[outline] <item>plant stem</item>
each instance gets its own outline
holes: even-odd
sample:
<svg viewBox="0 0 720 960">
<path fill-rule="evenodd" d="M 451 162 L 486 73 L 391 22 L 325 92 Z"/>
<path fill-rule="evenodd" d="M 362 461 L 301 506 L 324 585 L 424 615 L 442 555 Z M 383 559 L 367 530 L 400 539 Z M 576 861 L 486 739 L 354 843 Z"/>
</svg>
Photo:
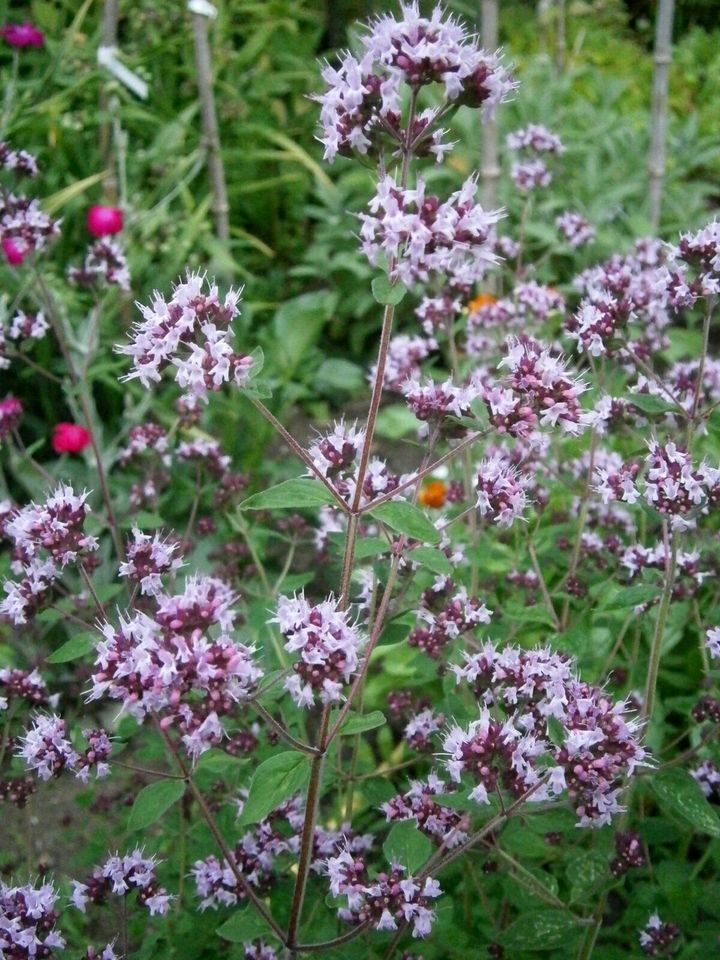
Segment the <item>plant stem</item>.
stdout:
<svg viewBox="0 0 720 960">
<path fill-rule="evenodd" d="M 673 591 L 675 579 L 677 555 L 677 538 L 673 535 L 672 542 L 668 553 L 668 544 L 669 534 L 667 520 L 663 520 L 663 537 L 666 547 L 666 575 L 652 642 L 645 688 L 642 718 L 647 724 L 651 720 L 655 703 L 657 682 L 662 650 L 663 636 Z"/>
<path fill-rule="evenodd" d="M 301 752 L 314 756 L 318 756 L 318 750 L 314 747 L 302 742 L 291 735 L 284 725 L 275 720 L 271 713 L 257 702 L 253 702 L 252 708 L 276 731 L 279 736 L 295 749 Z"/>
<path fill-rule="evenodd" d="M 293 896 L 286 940 L 286 944 L 292 955 L 296 944 L 312 854 L 314 830 L 318 807 L 324 762 L 327 749 L 327 735 L 330 713 L 330 706 L 326 704 L 323 708 L 318 739 L 319 752 L 312 760 L 308 789 L 305 804 L 305 812 L 296 880 Z"/>
<path fill-rule="evenodd" d="M 542 595 L 546 606 L 554 622 L 557 633 L 561 631 L 560 621 L 558 617 L 541 569 L 534 546 L 531 541 L 528 541 L 528 552 L 530 556 L 533 568 L 538 579 Z"/>
<path fill-rule="evenodd" d="M 208 168 L 213 194 L 213 205 L 217 238 L 224 245 L 228 245 L 230 240 L 229 207 L 213 88 L 210 44 L 208 34 L 208 17 L 198 13 L 191 13 L 192 19 L 197 79 L 201 110 L 202 125 L 208 160 Z"/>
<path fill-rule="evenodd" d="M 592 430 L 588 469 L 585 487 L 583 493 L 575 540 L 571 560 L 565 580 L 565 585 L 570 580 L 575 577 L 579 563 L 583 535 L 587 519 L 597 443 L 597 432 Z M 565 599 L 562 609 L 559 626 L 561 631 L 566 629 L 568 620 L 570 605 L 569 599 Z"/>
<path fill-rule="evenodd" d="M 668 108 L 668 92 L 669 68 L 671 61 L 674 0 L 658 0 L 656 19 L 651 119 L 651 143 L 649 159 L 649 183 L 650 221 L 654 235 L 658 231 L 660 220 L 663 182 L 665 171 L 665 146 Z"/>
</svg>

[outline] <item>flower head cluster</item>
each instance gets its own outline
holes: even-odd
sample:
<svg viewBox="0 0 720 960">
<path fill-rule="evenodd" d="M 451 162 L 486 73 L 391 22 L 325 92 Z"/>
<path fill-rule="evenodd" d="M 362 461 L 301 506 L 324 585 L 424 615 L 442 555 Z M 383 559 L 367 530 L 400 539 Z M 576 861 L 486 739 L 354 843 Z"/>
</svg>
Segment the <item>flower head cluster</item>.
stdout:
<svg viewBox="0 0 720 960">
<path fill-rule="evenodd" d="M 720 222 L 713 221 L 695 233 L 682 235 L 679 243 L 673 252 L 676 257 L 690 266 L 695 272 L 697 276 L 696 285 L 698 293 L 703 296 L 711 296 L 720 292 Z"/>
<path fill-rule="evenodd" d="M 9 960 L 20 960 L 51 957 L 54 950 L 63 948 L 66 944 L 57 927 L 58 913 L 55 908 L 58 896 L 51 884 L 10 886 L 0 881 L 0 956 Z"/>
<path fill-rule="evenodd" d="M 14 317 L 9 327 L 6 332 L 7 339 L 16 341 L 29 340 L 38 340 L 43 338 L 49 329 L 49 324 L 41 311 L 34 313 L 26 313 L 20 309 Z"/>
<path fill-rule="evenodd" d="M 357 488 L 357 474 L 364 441 L 364 433 L 354 425 L 346 425 L 344 421 L 339 421 L 325 434 L 321 435 L 310 445 L 308 452 L 318 471 L 330 481 L 338 493 L 349 503 L 353 501 Z M 360 498 L 360 503 L 372 500 L 379 495 L 389 493 L 399 485 L 401 477 L 390 472 L 385 462 L 377 458 L 371 458 L 368 463 Z"/>
<path fill-rule="evenodd" d="M 657 957 L 666 955 L 672 951 L 680 934 L 680 929 L 675 924 L 662 921 L 657 913 L 651 915 L 644 929 L 638 932 L 641 949 L 646 956 Z"/>
<path fill-rule="evenodd" d="M 54 708 L 58 700 L 58 695 L 50 696 L 44 680 L 36 668 L 30 671 L 7 667 L 0 669 L 0 709 L 10 700 L 15 699 L 22 700 L 35 707 L 49 705 Z"/>
<path fill-rule="evenodd" d="M 439 733 L 445 721 L 444 714 L 435 712 L 428 707 L 412 715 L 405 726 L 403 733 L 404 738 L 410 748 L 419 752 L 427 752 L 433 749 L 433 737 Z"/>
<path fill-rule="evenodd" d="M 547 187 L 552 181 L 552 174 L 543 160 L 535 157 L 513 163 L 511 170 L 512 181 L 519 191 L 527 193 L 535 189 Z"/>
<path fill-rule="evenodd" d="M 340 918 L 353 923 L 369 923 L 377 930 L 396 930 L 402 922 L 411 924 L 413 937 L 426 937 L 430 932 L 436 916 L 430 902 L 442 894 L 438 881 L 429 877 L 422 880 L 407 875 L 406 867 L 394 863 L 388 873 L 380 873 L 374 880 L 368 877 L 363 859 L 354 857 L 347 849 L 337 856 L 328 859 L 326 868 L 332 895 L 347 897 L 347 907 L 337 911 Z"/>
<path fill-rule="evenodd" d="M 0 140 L 0 169 L 9 171 L 18 176 L 36 177 L 38 173 L 38 167 L 36 157 L 23 149 L 18 150 L 14 149 L 6 142 Z"/>
<path fill-rule="evenodd" d="M 515 86 L 496 54 L 483 51 L 463 25 L 447 15 L 439 5 L 428 18 L 421 16 L 417 2 L 401 4 L 401 16 L 382 15 L 372 22 L 361 38 L 359 55 L 344 54 L 337 68 L 326 64 L 322 73 L 327 89 L 315 98 L 321 105 L 320 121 L 326 160 L 333 160 L 337 154 L 348 155 L 354 150 L 366 155 L 382 137 L 397 145 L 407 138 L 401 119 L 403 89 L 416 90 L 431 83 L 442 83 L 446 100 L 473 107 L 482 107 L 485 115 L 491 115 L 497 105 L 506 98 Z M 436 111 L 427 111 L 416 119 L 412 132 L 416 152 L 429 139 L 435 147 L 443 131 L 433 130 Z"/>
<path fill-rule="evenodd" d="M 511 390 L 519 406 L 517 417 L 510 416 L 511 425 L 520 420 L 519 412 L 528 407 L 543 426 L 559 426 L 564 433 L 577 434 L 587 424 L 587 418 L 581 408 L 579 398 L 588 387 L 583 381 L 569 373 L 563 359 L 554 356 L 549 348 L 530 338 L 513 338 L 508 338 L 508 351 L 506 357 L 499 363 L 500 368 L 506 368 L 508 372 L 502 385 Z"/>
<path fill-rule="evenodd" d="M 580 213 L 568 210 L 556 218 L 555 225 L 572 249 L 576 249 L 593 241 L 595 237 L 595 229 Z"/>
<path fill-rule="evenodd" d="M 188 273 L 186 280 L 177 284 L 169 301 L 156 291 L 151 306 L 138 305 L 144 319 L 134 325 L 131 342 L 115 349 L 132 359 L 133 369 L 123 379 L 130 380 L 138 377 L 145 387 L 161 380 L 162 371 L 171 364 L 176 368 L 175 380 L 190 398 L 207 399 L 208 392 L 217 390 L 230 380 L 241 386 L 248 378 L 253 361 L 251 357 L 237 353 L 231 343 L 231 322 L 238 314 L 239 291 L 230 290 L 221 302 L 216 284 L 208 284 L 208 290 L 204 290 L 206 278 L 204 274 Z"/>
<path fill-rule="evenodd" d="M 710 629 L 706 633 L 706 648 L 711 657 L 716 659 L 720 659 L 720 627 L 715 627 Z"/>
<path fill-rule="evenodd" d="M 298 658 L 293 664 L 294 675 L 285 680 L 285 686 L 298 706 L 311 708 L 317 695 L 324 704 L 343 699 L 342 690 L 357 669 L 364 638 L 356 625 L 350 622 L 348 611 L 339 610 L 339 602 L 332 596 L 316 605 L 310 604 L 302 593 L 293 597 L 279 596 L 276 616 L 269 622 L 277 624 L 286 641 L 285 646 L 289 653 L 298 654 Z"/>
<path fill-rule="evenodd" d="M 137 889 L 137 902 L 148 909 L 151 915 L 162 915 L 168 912 L 171 898 L 166 889 L 162 888 L 157 881 L 156 870 L 158 862 L 154 856 L 146 856 L 141 848 L 136 848 L 133 852 L 122 856 L 118 854 L 112 856 L 103 864 L 94 868 L 92 874 L 85 882 L 73 881 L 72 903 L 84 913 L 88 902 L 95 904 L 105 903 L 110 893 L 121 898 Z"/>
<path fill-rule="evenodd" d="M 54 220 L 42 210 L 37 200 L 10 193 L 3 193 L 0 197 L 0 237 L 8 260 L 12 263 L 21 263 L 29 253 L 43 250 L 51 240 L 60 234 L 60 222 Z"/>
<path fill-rule="evenodd" d="M 634 830 L 618 831 L 614 837 L 616 856 L 610 863 L 610 870 L 614 877 L 622 877 L 629 869 L 642 867 L 647 863 L 638 834 Z"/>
<path fill-rule="evenodd" d="M 274 878 L 273 873 L 278 857 L 286 853 L 297 853 L 299 846 L 299 831 L 303 823 L 298 818 L 298 806 L 291 799 L 246 832 L 236 844 L 233 853 L 234 861 L 238 872 L 247 884 L 261 892 L 267 891 L 271 886 Z M 204 910 L 210 908 L 216 909 L 220 906 L 233 906 L 246 899 L 246 892 L 227 859 L 221 861 L 213 855 L 193 863 L 192 872 L 198 896 L 202 898 L 200 906 Z M 285 822 L 290 826 L 291 834 L 281 828 Z"/>
<path fill-rule="evenodd" d="M 596 472 L 596 487 L 605 502 L 614 499 L 621 499 L 629 503 L 634 503 L 642 497 L 662 515 L 669 518 L 673 527 L 680 530 L 685 529 L 692 525 L 693 517 L 710 502 L 714 502 L 715 491 L 720 481 L 719 471 L 703 462 L 696 466 L 688 452 L 671 441 L 661 444 L 655 439 L 648 441 L 649 453 L 645 460 L 642 491 L 638 485 L 640 466 L 634 463 L 622 464 L 616 469 L 599 468 Z"/>
<path fill-rule="evenodd" d="M 105 730 L 87 730 L 82 733 L 89 745 L 86 751 L 82 754 L 76 751 L 66 735 L 66 725 L 64 720 L 56 715 L 41 715 L 36 717 L 19 741 L 19 749 L 17 755 L 42 780 L 46 781 L 58 777 L 66 769 L 71 770 L 77 779 L 87 782 L 93 769 L 98 780 L 106 776 L 111 772 L 107 761 L 111 753 L 111 744 Z"/>
<path fill-rule="evenodd" d="M 398 334 L 390 339 L 383 378 L 383 389 L 400 393 L 406 381 L 410 379 L 417 379 L 422 371 L 420 365 L 438 345 L 434 337 L 412 336 L 405 334 Z M 374 379 L 376 371 L 376 365 L 372 365 L 369 378 Z"/>
<path fill-rule="evenodd" d="M 71 487 L 61 483 L 42 504 L 32 503 L 13 512 L 4 523 L 4 536 L 13 542 L 13 571 L 19 576 L 19 580 L 5 580 L 4 587 L 7 596 L 0 603 L 0 616 L 5 616 L 18 625 L 26 622 L 28 616 L 40 606 L 44 597 L 64 567 L 82 560 L 87 553 L 97 550 L 98 540 L 84 532 L 84 524 L 89 511 L 87 504 L 87 492 L 75 494 Z"/>
<path fill-rule="evenodd" d="M 516 519 L 521 518 L 528 504 L 528 498 L 526 493 L 527 479 L 508 460 L 497 454 L 482 460 L 477 466 L 476 473 L 477 507 L 481 517 L 506 527 L 511 526 Z"/>
<path fill-rule="evenodd" d="M 406 382 L 403 390 L 409 410 L 423 423 L 439 425 L 449 417 L 461 418 L 472 416 L 472 403 L 480 394 L 480 389 L 472 384 L 456 385 L 450 378 L 441 384 L 429 379 L 424 382 L 412 379 Z"/>
<path fill-rule="evenodd" d="M 103 638 L 97 645 L 91 700 L 106 696 L 120 701 L 129 713 L 140 720 L 149 715 L 161 716 L 163 726 L 177 725 L 188 754 L 195 757 L 222 739 L 226 734 L 220 718 L 253 693 L 263 671 L 253 661 L 254 649 L 233 640 L 230 635 L 236 615 L 231 607 L 236 597 L 223 582 L 207 576 L 195 576 L 188 579 L 182 592 L 174 595 L 159 593 L 152 597 L 153 615 L 136 611 L 130 618 L 121 618 L 118 627 L 106 622 L 101 629 Z"/>
<path fill-rule="evenodd" d="M 426 781 L 412 781 L 410 788 L 406 793 L 397 795 L 383 804 L 381 808 L 388 822 L 415 819 L 420 830 L 450 850 L 466 839 L 469 826 L 469 817 L 465 814 L 442 805 L 442 796 L 446 791 L 446 785 L 436 774 L 430 773 Z"/>
<path fill-rule="evenodd" d="M 617 297 L 606 290 L 600 289 L 583 299 L 574 315 L 567 323 L 568 334 L 578 342 L 578 347 L 595 357 L 605 354 L 611 354 L 614 348 L 613 341 L 633 316 L 631 303 L 625 299 Z"/>
<path fill-rule="evenodd" d="M 565 152 L 565 148 L 558 136 L 543 125 L 537 124 L 529 124 L 528 126 L 510 133 L 506 140 L 508 148 L 515 151 L 523 151 L 534 154 L 540 154 L 544 153 L 559 154 Z"/>
<path fill-rule="evenodd" d="M 117 286 L 124 291 L 130 291 L 130 274 L 124 252 L 121 246 L 116 242 L 107 238 L 100 238 L 88 250 L 82 266 L 70 268 L 68 275 L 70 280 L 77 285 L 87 287 L 104 284 Z"/>
<path fill-rule="evenodd" d="M 419 281 L 426 282 L 435 277 L 443 276 L 455 284 L 472 284 L 496 261 L 492 241 L 492 229 L 501 216 L 500 211 L 486 211 L 474 200 L 478 189 L 477 179 L 471 177 L 443 203 L 438 197 L 426 194 L 424 180 L 418 178 L 414 189 L 404 189 L 389 174 L 379 182 L 376 196 L 369 203 L 370 214 L 360 214 L 362 248 L 371 263 L 376 264 L 385 256 L 391 264 L 391 275 L 410 286 Z"/>
<path fill-rule="evenodd" d="M 695 768 L 690 770 L 690 774 L 698 784 L 702 790 L 704 795 L 709 799 L 720 800 L 720 770 L 713 761 L 706 760 Z"/>
<path fill-rule="evenodd" d="M 438 659 L 443 649 L 454 639 L 464 633 L 474 630 L 477 625 L 490 623 L 492 612 L 476 597 L 468 597 L 467 590 L 463 587 L 453 592 L 452 583 L 441 580 L 436 586 L 423 594 L 421 608 L 417 611 L 418 623 L 408 636 L 408 644 L 419 649 L 433 659 Z"/>
<path fill-rule="evenodd" d="M 142 594 L 155 595 L 162 591 L 162 576 L 172 576 L 183 564 L 183 559 L 172 556 L 178 547 L 178 543 L 172 543 L 158 533 L 153 536 L 141 532 L 138 528 L 134 526 L 131 537 L 126 544 L 126 560 L 119 565 L 119 576 L 127 576 L 139 583 Z"/>
<path fill-rule="evenodd" d="M 517 797 L 531 790 L 534 801 L 566 792 L 579 818 L 579 826 L 599 826 L 609 823 L 613 815 L 622 809 L 618 801 L 623 780 L 645 762 L 646 754 L 637 737 L 639 722 L 626 716 L 627 704 L 613 701 L 603 690 L 575 679 L 571 662 L 565 657 L 542 649 L 528 650 L 510 646 L 501 651 L 488 642 L 478 654 L 466 654 L 464 665 L 453 668 L 458 680 L 471 684 L 480 702 L 480 716 L 466 728 L 452 727 L 446 739 L 447 769 L 455 783 L 465 774 L 475 783 L 471 796 L 483 804 L 501 786 Z M 559 726 L 551 737 L 551 716 Z"/>
</svg>

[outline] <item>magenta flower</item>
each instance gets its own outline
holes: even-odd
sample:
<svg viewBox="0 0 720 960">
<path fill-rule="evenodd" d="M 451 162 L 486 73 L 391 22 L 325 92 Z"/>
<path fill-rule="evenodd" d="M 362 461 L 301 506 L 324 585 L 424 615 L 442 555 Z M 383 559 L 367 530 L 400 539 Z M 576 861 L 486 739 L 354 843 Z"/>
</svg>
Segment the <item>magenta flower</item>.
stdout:
<svg viewBox="0 0 720 960">
<path fill-rule="evenodd" d="M 44 33 L 28 20 L 22 23 L 16 24 L 9 22 L 0 27 L 0 34 L 6 42 L 13 47 L 22 48 L 33 46 L 37 48 L 42 48 L 45 42 Z"/>
</svg>

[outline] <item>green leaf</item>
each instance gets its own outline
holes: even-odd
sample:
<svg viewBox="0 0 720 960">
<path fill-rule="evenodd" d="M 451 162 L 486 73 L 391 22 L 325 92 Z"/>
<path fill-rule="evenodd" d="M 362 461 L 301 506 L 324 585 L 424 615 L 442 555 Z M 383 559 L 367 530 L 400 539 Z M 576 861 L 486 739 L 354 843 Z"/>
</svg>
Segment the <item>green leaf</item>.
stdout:
<svg viewBox="0 0 720 960">
<path fill-rule="evenodd" d="M 46 658 L 46 662 L 51 664 L 68 662 L 77 659 L 86 655 L 94 649 L 95 643 L 95 638 L 93 634 L 89 633 L 83 633 L 67 641 Z"/>
<path fill-rule="evenodd" d="M 130 813 L 128 827 L 130 831 L 145 829 L 156 821 L 175 803 L 183 796 L 186 786 L 184 780 L 172 778 L 160 780 L 145 787 L 138 793 Z"/>
<path fill-rule="evenodd" d="M 638 584 L 623 589 L 614 594 L 601 608 L 604 611 L 624 609 L 638 605 L 647 602 L 656 598 L 661 594 L 658 588 L 648 584 Z"/>
<path fill-rule="evenodd" d="M 295 478 L 283 482 L 251 496 L 240 504 L 240 510 L 281 509 L 296 509 L 330 504 L 334 502 L 332 495 L 322 483 L 312 478 Z"/>
<path fill-rule="evenodd" d="M 532 951 L 553 950 L 564 945 L 569 934 L 577 929 L 577 924 L 571 915 L 560 910 L 544 909 L 529 912 L 523 915 L 499 935 L 500 942 L 508 950 L 528 950 Z"/>
<path fill-rule="evenodd" d="M 287 751 L 271 757 L 257 768 L 250 784 L 248 797 L 238 822 L 239 827 L 259 822 L 290 796 L 305 786 L 309 775 L 309 758 L 304 754 L 293 751 Z"/>
<path fill-rule="evenodd" d="M 213 748 L 204 752 L 201 756 L 196 767 L 196 771 L 207 771 L 215 775 L 223 776 L 232 774 L 239 766 L 247 761 L 247 757 L 236 757 L 220 749 Z"/>
<path fill-rule="evenodd" d="M 157 514 L 145 511 L 140 511 L 122 521 L 121 525 L 126 528 L 137 527 L 141 530 L 155 529 L 163 526 L 164 522 L 163 518 Z"/>
<path fill-rule="evenodd" d="M 452 565 L 444 553 L 437 549 L 430 547 L 423 546 L 415 549 L 409 554 L 409 558 L 434 573 L 445 576 L 451 576 L 453 571 Z"/>
<path fill-rule="evenodd" d="M 687 772 L 677 769 L 668 769 L 652 777 L 650 784 L 663 809 L 667 812 L 684 821 L 700 832 L 715 837 L 720 837 L 720 818 L 703 793 L 699 785 Z"/>
<path fill-rule="evenodd" d="M 389 551 L 390 547 L 388 541 L 380 537 L 367 537 L 358 539 L 356 546 L 355 553 L 356 559 L 361 560 L 366 558 L 379 556 Z M 344 542 L 344 537 L 341 541 Z"/>
<path fill-rule="evenodd" d="M 595 851 L 587 851 L 570 860 L 566 870 L 567 878 L 571 885 L 572 900 L 578 899 L 584 895 L 592 892 L 599 883 L 608 876 L 609 868 L 607 858 Z"/>
<path fill-rule="evenodd" d="M 273 934 L 265 921 L 253 907 L 248 906 L 244 909 L 235 911 L 230 918 L 217 928 L 216 933 L 225 940 L 235 943 L 245 943 L 260 937 L 266 937 Z"/>
<path fill-rule="evenodd" d="M 405 285 L 401 281 L 392 282 L 385 274 L 372 280 L 371 286 L 373 295 L 377 302 L 384 305 L 396 305 L 400 303 L 407 292 Z"/>
<path fill-rule="evenodd" d="M 634 393 L 629 395 L 629 401 L 635 406 L 642 411 L 649 414 L 661 414 L 671 412 L 678 412 L 678 406 L 671 403 L 654 394 Z"/>
<path fill-rule="evenodd" d="M 379 413 L 376 422 L 376 433 L 380 436 L 392 440 L 397 440 L 415 432 L 419 424 L 414 414 L 405 405 L 393 404 L 383 408 Z"/>
<path fill-rule="evenodd" d="M 343 359 L 331 358 L 322 363 L 316 375 L 316 382 L 319 389 L 329 392 L 335 392 L 352 393 L 362 388 L 365 381 L 364 372 L 359 365 Z"/>
<path fill-rule="evenodd" d="M 384 715 L 381 711 L 377 710 L 366 714 L 358 714 L 353 711 L 349 711 L 348 716 L 339 730 L 339 734 L 343 736 L 353 735 L 365 732 L 381 726 L 386 723 L 386 719 Z"/>
<path fill-rule="evenodd" d="M 383 846 L 383 851 L 389 863 L 396 863 L 405 866 L 410 874 L 414 874 L 429 858 L 432 853 L 432 844 L 428 837 L 418 829 L 417 821 L 413 819 L 398 822 L 391 829 Z"/>
<path fill-rule="evenodd" d="M 440 533 L 422 511 L 418 507 L 403 501 L 388 501 L 369 511 L 370 516 L 381 521 L 397 532 L 408 536 L 413 539 L 426 543 L 436 544 L 440 541 Z"/>
</svg>

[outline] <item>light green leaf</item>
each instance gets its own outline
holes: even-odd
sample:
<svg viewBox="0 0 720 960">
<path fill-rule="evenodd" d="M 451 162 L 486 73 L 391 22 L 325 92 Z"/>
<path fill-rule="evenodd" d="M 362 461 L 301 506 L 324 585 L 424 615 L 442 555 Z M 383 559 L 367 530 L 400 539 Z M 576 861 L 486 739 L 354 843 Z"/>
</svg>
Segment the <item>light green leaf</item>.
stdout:
<svg viewBox="0 0 720 960">
<path fill-rule="evenodd" d="M 544 951 L 555 950 L 565 944 L 569 935 L 578 929 L 576 922 L 570 914 L 560 910 L 544 909 L 525 913 L 500 934 L 500 942 L 509 951 L 513 950 Z"/>
<path fill-rule="evenodd" d="M 445 576 L 450 576 L 453 571 L 452 565 L 444 553 L 437 549 L 423 546 L 415 549 L 409 554 L 409 558 L 414 562 L 419 564 L 434 573 Z"/>
<path fill-rule="evenodd" d="M 340 736 L 346 736 L 358 734 L 380 727 L 386 723 L 386 719 L 384 715 L 381 711 L 377 710 L 366 714 L 358 714 L 353 711 L 349 711 L 348 716 L 339 730 Z"/>
<path fill-rule="evenodd" d="M 389 863 L 396 863 L 405 866 L 410 874 L 414 874 L 429 858 L 432 853 L 432 844 L 428 837 L 420 831 L 416 819 L 397 822 L 391 829 L 383 846 L 383 851 Z"/>
<path fill-rule="evenodd" d="M 54 664 L 68 662 L 77 659 L 86 655 L 94 649 L 95 643 L 95 638 L 93 634 L 89 633 L 84 633 L 70 639 L 50 655 L 46 658 L 46 662 Z"/>
<path fill-rule="evenodd" d="M 216 930 L 217 934 L 225 940 L 235 943 L 245 943 L 260 937 L 265 938 L 273 933 L 260 915 L 253 907 L 249 906 L 241 910 L 237 910 L 222 924 Z"/>
<path fill-rule="evenodd" d="M 699 832 L 715 837 L 720 837 L 720 818 L 705 796 L 697 782 L 685 771 L 678 769 L 668 769 L 652 777 L 650 785 L 661 805 L 667 812 L 684 821 Z"/>
<path fill-rule="evenodd" d="M 661 594 L 658 588 L 648 584 L 638 584 L 620 590 L 611 597 L 601 608 L 603 610 L 618 610 L 636 606 L 657 598 Z"/>
<path fill-rule="evenodd" d="M 309 758 L 304 754 L 293 751 L 287 751 L 271 757 L 257 768 L 250 784 L 248 797 L 238 822 L 239 827 L 259 822 L 290 796 L 306 786 L 309 773 Z"/>
<path fill-rule="evenodd" d="M 407 289 L 401 281 L 391 282 L 387 276 L 383 275 L 373 279 L 371 285 L 374 298 L 379 303 L 385 305 L 396 305 L 400 303 L 407 292 Z"/>
<path fill-rule="evenodd" d="M 145 787 L 138 793 L 130 813 L 128 829 L 132 831 L 145 829 L 156 821 L 175 803 L 183 796 L 186 786 L 184 780 L 172 778 L 160 780 Z"/>
<path fill-rule="evenodd" d="M 243 501 L 240 505 L 240 510 L 281 509 L 296 509 L 330 504 L 334 502 L 332 495 L 329 491 L 320 481 L 310 478 L 296 478 L 285 481 L 253 495 Z"/>
<path fill-rule="evenodd" d="M 370 516 L 381 521 L 397 532 L 424 543 L 437 544 L 440 540 L 440 533 L 422 511 L 418 507 L 403 501 L 388 501 L 369 511 Z"/>
</svg>

